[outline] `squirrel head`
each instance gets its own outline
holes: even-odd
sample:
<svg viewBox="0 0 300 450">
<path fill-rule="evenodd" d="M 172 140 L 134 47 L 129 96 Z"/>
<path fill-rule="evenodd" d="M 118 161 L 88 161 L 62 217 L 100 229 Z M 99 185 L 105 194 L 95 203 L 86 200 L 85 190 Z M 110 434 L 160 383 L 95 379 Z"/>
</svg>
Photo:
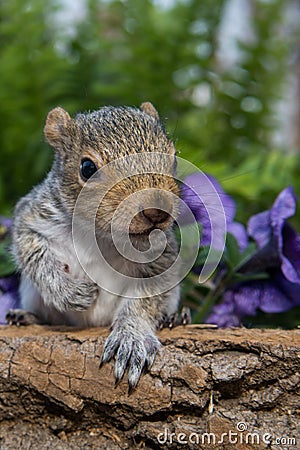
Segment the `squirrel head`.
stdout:
<svg viewBox="0 0 300 450">
<path fill-rule="evenodd" d="M 49 112 L 44 131 L 47 141 L 55 150 L 55 158 L 52 171 L 57 180 L 62 198 L 69 209 L 73 212 L 79 195 L 84 199 L 79 210 L 82 217 L 88 220 L 96 220 L 96 227 L 100 230 L 109 230 L 112 218 L 121 233 L 127 228 L 132 235 L 146 235 L 155 228 L 165 230 L 171 226 L 178 209 L 178 187 L 174 178 L 176 167 L 175 149 L 173 144 L 168 138 L 160 121 L 158 113 L 151 103 L 145 102 L 139 109 L 128 107 L 104 107 L 96 111 L 85 114 L 78 114 L 73 120 L 63 108 L 58 107 Z"/>
</svg>

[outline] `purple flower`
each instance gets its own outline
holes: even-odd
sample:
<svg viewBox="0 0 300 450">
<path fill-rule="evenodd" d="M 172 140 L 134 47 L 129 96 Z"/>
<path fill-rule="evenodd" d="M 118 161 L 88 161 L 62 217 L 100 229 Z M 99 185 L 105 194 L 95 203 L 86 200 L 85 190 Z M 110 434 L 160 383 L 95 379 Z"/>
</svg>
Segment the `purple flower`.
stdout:
<svg viewBox="0 0 300 450">
<path fill-rule="evenodd" d="M 178 219 L 179 225 L 185 225 L 191 222 L 191 215 L 188 214 L 188 210 L 191 210 L 196 221 L 202 225 L 201 246 L 206 246 L 211 244 L 212 236 L 212 227 L 218 238 L 218 242 L 221 244 L 227 230 L 235 236 L 242 250 L 246 248 L 248 240 L 245 228 L 240 224 L 233 221 L 235 215 L 236 207 L 234 200 L 225 192 L 215 178 L 202 172 L 198 172 L 185 177 L 181 190 L 181 197 L 183 201 Z"/>
<path fill-rule="evenodd" d="M 221 304 L 215 306 L 210 314 L 205 321 L 215 323 L 222 327 L 237 325 L 241 323 L 243 317 L 255 315 L 258 310 L 268 313 L 278 313 L 287 311 L 296 306 L 300 306 L 300 237 L 286 220 L 294 215 L 296 210 L 296 199 L 291 187 L 287 187 L 279 194 L 270 210 L 255 215 L 248 221 L 248 234 L 256 241 L 258 248 L 257 252 L 244 264 L 240 270 L 244 275 L 265 272 L 269 279 L 261 280 L 251 280 L 240 283 L 226 290 Z"/>
<path fill-rule="evenodd" d="M 235 306 L 234 294 L 232 290 L 227 290 L 224 295 L 222 303 L 215 305 L 212 311 L 205 321 L 207 323 L 212 323 L 217 325 L 222 328 L 233 327 L 241 325 L 241 317 L 237 313 Z"/>
<path fill-rule="evenodd" d="M 0 278 L 0 324 L 6 324 L 5 318 L 7 313 L 9 309 L 14 308 L 20 308 L 20 300 L 18 292 L 19 284 L 19 276 L 15 274 L 7 277 Z"/>
<path fill-rule="evenodd" d="M 5 216 L 0 216 L 0 224 L 6 228 L 8 229 L 12 229 L 11 228 L 13 222 L 11 218 L 3 217 Z"/>
<path fill-rule="evenodd" d="M 261 250 L 260 255 L 260 262 L 257 258 L 257 263 L 265 269 L 269 267 L 280 267 L 283 274 L 290 282 L 300 284 L 300 237 L 296 232 L 286 221 L 289 218 L 295 214 L 296 208 L 296 200 L 292 187 L 288 187 L 279 194 L 270 210 L 258 214 L 252 217 L 248 223 L 248 233 L 254 239 Z"/>
<path fill-rule="evenodd" d="M 247 316 L 255 316 L 258 310 L 268 313 L 279 313 L 287 311 L 296 306 L 300 306 L 300 287 L 297 283 L 292 283 L 283 276 L 280 271 L 275 270 L 273 273 L 270 273 L 270 279 L 248 281 L 234 286 L 226 291 L 223 297 L 223 301 L 219 304 L 215 305 L 211 313 L 206 319 L 206 323 L 214 323 L 221 327 L 241 326 L 242 319 Z"/>
</svg>

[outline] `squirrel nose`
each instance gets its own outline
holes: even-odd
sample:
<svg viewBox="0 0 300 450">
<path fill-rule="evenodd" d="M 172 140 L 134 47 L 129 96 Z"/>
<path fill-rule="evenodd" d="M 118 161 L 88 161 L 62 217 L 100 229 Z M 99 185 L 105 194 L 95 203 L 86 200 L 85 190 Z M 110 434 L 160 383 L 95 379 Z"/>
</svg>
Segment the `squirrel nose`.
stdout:
<svg viewBox="0 0 300 450">
<path fill-rule="evenodd" d="M 145 209 L 141 212 L 146 219 L 153 224 L 159 224 L 164 222 L 169 218 L 169 214 L 165 211 L 160 209 L 154 208 L 149 208 Z"/>
</svg>

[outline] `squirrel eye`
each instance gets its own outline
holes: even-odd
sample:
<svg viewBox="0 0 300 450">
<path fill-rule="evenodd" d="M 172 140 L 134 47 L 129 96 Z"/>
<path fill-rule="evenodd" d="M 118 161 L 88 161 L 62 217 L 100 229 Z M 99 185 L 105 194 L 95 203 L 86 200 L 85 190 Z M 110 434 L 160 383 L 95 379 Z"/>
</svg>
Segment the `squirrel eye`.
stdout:
<svg viewBox="0 0 300 450">
<path fill-rule="evenodd" d="M 86 158 L 81 161 L 80 170 L 80 175 L 83 180 L 86 181 L 97 171 L 97 168 L 94 162 L 91 160 L 87 158 Z"/>
</svg>

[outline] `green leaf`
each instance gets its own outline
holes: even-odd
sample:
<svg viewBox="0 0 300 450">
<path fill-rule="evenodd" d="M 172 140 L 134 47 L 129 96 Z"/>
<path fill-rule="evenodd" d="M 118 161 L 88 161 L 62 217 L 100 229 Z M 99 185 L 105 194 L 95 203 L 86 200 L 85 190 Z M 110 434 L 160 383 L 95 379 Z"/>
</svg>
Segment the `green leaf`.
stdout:
<svg viewBox="0 0 300 450">
<path fill-rule="evenodd" d="M 257 246 L 254 242 L 250 242 L 247 247 L 242 253 L 241 256 L 240 261 L 236 269 L 238 269 L 239 268 L 249 260 L 250 260 L 257 250 Z"/>
<path fill-rule="evenodd" d="M 200 247 L 199 250 L 197 258 L 195 262 L 194 267 L 199 267 L 203 266 L 208 256 L 210 246 L 205 246 L 204 247 Z"/>
<path fill-rule="evenodd" d="M 2 241 L 0 241 L 0 277 L 8 276 L 14 272 L 15 272 L 16 268 L 12 258 L 12 256 L 9 251 L 9 248 L 11 241 L 10 237 Z"/>
<path fill-rule="evenodd" d="M 230 284 L 234 284 L 239 282 L 255 280 L 263 280 L 268 279 L 270 278 L 268 274 L 264 272 L 247 274 L 241 274 L 237 272 L 233 274 L 230 279 Z"/>
<path fill-rule="evenodd" d="M 11 261 L 6 260 L 2 260 L 2 258 L 0 258 L 0 278 L 7 276 L 8 276 L 14 273 L 16 269 L 14 263 Z"/>
<path fill-rule="evenodd" d="M 196 255 L 198 251 L 201 237 L 201 225 L 195 221 L 193 224 L 185 225 L 175 229 L 176 237 L 178 241 L 180 246 L 181 258 L 184 260 L 190 261 L 192 255 Z"/>
<path fill-rule="evenodd" d="M 228 233 L 227 232 L 226 240 L 225 255 L 225 259 L 229 267 L 232 271 L 240 264 L 241 259 L 241 255 L 238 243 L 236 239 L 232 234 Z"/>
</svg>

